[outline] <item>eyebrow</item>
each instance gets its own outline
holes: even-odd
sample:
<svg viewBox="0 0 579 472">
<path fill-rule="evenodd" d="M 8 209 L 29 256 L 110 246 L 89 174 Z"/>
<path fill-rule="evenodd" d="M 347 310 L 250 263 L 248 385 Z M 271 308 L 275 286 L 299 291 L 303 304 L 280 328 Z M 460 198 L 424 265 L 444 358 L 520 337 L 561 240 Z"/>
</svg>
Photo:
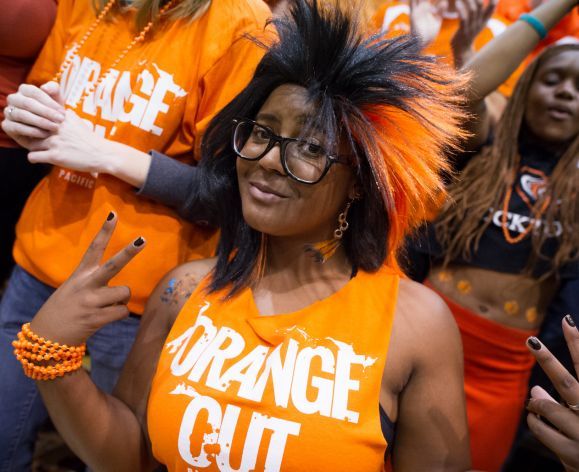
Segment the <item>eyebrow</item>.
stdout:
<svg viewBox="0 0 579 472">
<path fill-rule="evenodd" d="M 267 113 L 261 113 L 261 112 L 257 114 L 256 119 L 261 119 L 278 123 L 281 123 L 281 120 L 275 115 Z M 298 122 L 301 124 L 305 124 L 309 121 L 312 116 L 310 115 L 303 114 L 298 116 Z"/>
<path fill-rule="evenodd" d="M 278 116 L 268 113 L 263 113 L 259 112 L 254 120 L 259 121 L 263 121 L 269 124 L 275 124 L 280 125 L 281 121 Z M 316 123 L 310 122 L 307 129 L 325 135 L 326 131 Z M 311 118 L 311 115 L 302 114 L 297 117 L 299 125 L 306 125 Z"/>
<path fill-rule="evenodd" d="M 559 73 L 563 73 L 565 70 L 566 69 L 560 66 L 553 66 L 551 67 L 547 67 L 542 71 L 543 73 L 547 72 L 552 73 L 552 72 Z"/>
<path fill-rule="evenodd" d="M 266 113 L 258 113 L 256 117 L 256 120 L 262 120 L 272 122 L 276 122 L 274 123 L 280 124 L 281 122 L 277 116 Z"/>
</svg>

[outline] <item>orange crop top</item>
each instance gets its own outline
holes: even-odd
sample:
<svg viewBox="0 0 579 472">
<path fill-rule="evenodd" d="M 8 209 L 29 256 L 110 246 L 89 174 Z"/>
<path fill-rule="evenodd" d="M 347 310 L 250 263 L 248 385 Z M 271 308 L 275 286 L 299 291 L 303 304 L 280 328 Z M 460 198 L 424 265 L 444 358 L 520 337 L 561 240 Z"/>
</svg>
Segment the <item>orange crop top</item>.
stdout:
<svg viewBox="0 0 579 472">
<path fill-rule="evenodd" d="M 192 295 L 179 314 L 164 346 L 152 385 L 148 406 L 148 425 L 154 456 L 171 471 L 291 471 L 318 470 L 360 472 L 383 471 L 386 443 L 381 428 L 378 404 L 382 378 L 388 350 L 398 291 L 399 275 L 391 269 L 383 268 L 376 273 L 360 272 L 341 289 L 325 299 L 292 313 L 260 317 L 250 289 L 246 289 L 231 299 L 223 301 L 224 291 L 207 295 L 203 283 Z"/>
</svg>

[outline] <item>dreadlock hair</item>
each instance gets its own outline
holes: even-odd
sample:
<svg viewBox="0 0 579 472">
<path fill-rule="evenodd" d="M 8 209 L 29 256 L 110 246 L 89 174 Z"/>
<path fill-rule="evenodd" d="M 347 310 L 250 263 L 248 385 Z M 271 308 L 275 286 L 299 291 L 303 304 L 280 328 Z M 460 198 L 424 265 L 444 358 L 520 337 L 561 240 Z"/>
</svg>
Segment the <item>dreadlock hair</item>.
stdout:
<svg viewBox="0 0 579 472">
<path fill-rule="evenodd" d="M 508 189 L 513 185 L 520 163 L 519 142 L 524 124 L 524 117 L 528 92 L 541 65 L 558 54 L 568 51 L 579 51 L 579 44 L 565 44 L 546 49 L 522 74 L 498 124 L 495 141 L 468 163 L 460 177 L 449 186 L 450 198 L 442 208 L 441 215 L 435 224 L 436 235 L 444 250 L 443 266 L 460 257 L 467 261 L 477 249 L 481 237 L 491 220 L 485 217 L 490 209 L 502 208 L 502 202 Z M 577 175 L 579 140 L 579 133 L 560 158 L 549 180 L 548 188 L 536 201 L 532 210 L 533 215 L 541 215 L 540 209 L 548 205 L 541 219 L 528 223 L 535 225 L 532 236 L 533 253 L 524 272 L 531 275 L 537 262 L 547 258 L 540 253 L 544 243 L 551 236 L 548 230 L 559 220 L 563 229 L 557 249 L 550 262 L 550 268 L 542 277 L 548 277 L 564 264 L 577 257 L 577 249 L 579 245 L 579 207 L 577 203 Z"/>
<path fill-rule="evenodd" d="M 406 234 L 420 224 L 427 211 L 445 191 L 440 174 L 448 170 L 444 152 L 456 147 L 463 134 L 461 130 L 460 92 L 465 81 L 437 63 L 435 58 L 420 55 L 420 42 L 415 38 L 384 39 L 379 36 L 364 37 L 353 12 L 314 0 L 295 0 L 287 16 L 274 21 L 278 35 L 259 64 L 253 78 L 244 90 L 212 120 L 204 136 L 202 147 L 202 163 L 210 176 L 207 184 L 220 189 L 212 200 L 211 211 L 218 216 L 221 235 L 209 290 L 214 291 L 230 286 L 229 296 L 254 282 L 263 254 L 262 234 L 249 227 L 243 218 L 231 139 L 234 117 L 254 118 L 270 94 L 282 84 L 293 84 L 304 87 L 316 111 L 307 125 L 323 131 L 329 143 L 345 145 L 344 155 L 351 155 L 362 196 L 352 204 L 349 214 L 350 229 L 344 235 L 343 243 L 347 257 L 354 267 L 367 271 L 376 271 L 386 262 L 397 268 L 396 256 Z"/>
</svg>

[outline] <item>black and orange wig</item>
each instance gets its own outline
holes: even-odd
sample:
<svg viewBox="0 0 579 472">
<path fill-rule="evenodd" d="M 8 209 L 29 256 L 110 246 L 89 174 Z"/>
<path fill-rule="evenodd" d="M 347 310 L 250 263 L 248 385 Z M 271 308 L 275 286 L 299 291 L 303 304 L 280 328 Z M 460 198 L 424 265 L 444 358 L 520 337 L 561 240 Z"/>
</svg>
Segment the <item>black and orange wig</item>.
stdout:
<svg viewBox="0 0 579 472">
<path fill-rule="evenodd" d="M 232 118 L 239 116 L 253 118 L 274 89 L 284 84 L 295 84 L 305 88 L 317 112 L 309 124 L 323 131 L 330 142 L 346 144 L 346 154 L 353 156 L 362 198 L 354 202 L 349 214 L 350 230 L 345 233 L 344 246 L 351 265 L 366 271 L 377 271 L 385 262 L 395 266 L 398 252 L 406 235 L 423 221 L 425 214 L 445 195 L 441 174 L 447 170 L 446 155 L 462 137 L 459 98 L 464 81 L 438 63 L 435 58 L 421 55 L 420 42 L 412 37 L 385 39 L 378 36 L 368 37 L 356 19 L 355 13 L 317 0 L 296 0 L 287 16 L 274 21 L 278 36 L 265 54 L 248 86 L 214 118 L 205 135 L 202 147 L 202 164 L 221 189 L 212 202 L 212 210 L 220 219 L 221 236 L 211 290 L 216 290 L 233 283 L 232 293 L 250 283 L 260 249 L 261 235 L 249 227 L 243 220 L 235 170 L 235 156 L 230 144 Z"/>
</svg>

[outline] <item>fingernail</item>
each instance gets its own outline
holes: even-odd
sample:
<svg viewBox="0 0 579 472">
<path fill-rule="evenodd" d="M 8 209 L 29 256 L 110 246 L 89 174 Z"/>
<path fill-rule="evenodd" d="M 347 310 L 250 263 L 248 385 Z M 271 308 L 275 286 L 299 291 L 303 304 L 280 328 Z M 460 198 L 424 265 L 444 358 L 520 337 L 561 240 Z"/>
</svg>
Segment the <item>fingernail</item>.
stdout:
<svg viewBox="0 0 579 472">
<path fill-rule="evenodd" d="M 143 245 L 145 241 L 142 237 L 138 237 L 133 243 L 133 244 L 135 247 L 139 247 Z"/>
<path fill-rule="evenodd" d="M 115 213 L 111 211 L 108 215 L 107 217 L 107 221 L 110 221 L 114 219 L 115 215 Z"/>
<path fill-rule="evenodd" d="M 525 409 L 528 408 L 529 403 L 530 405 L 531 398 L 529 398 L 525 400 Z"/>
<path fill-rule="evenodd" d="M 568 325 L 572 327 L 576 327 L 576 324 L 571 316 L 572 315 L 566 315 L 564 318 Z"/>
<path fill-rule="evenodd" d="M 528 345 L 533 349 L 536 350 L 540 350 L 541 348 L 541 344 L 537 338 L 535 337 L 530 337 L 527 341 Z"/>
</svg>

